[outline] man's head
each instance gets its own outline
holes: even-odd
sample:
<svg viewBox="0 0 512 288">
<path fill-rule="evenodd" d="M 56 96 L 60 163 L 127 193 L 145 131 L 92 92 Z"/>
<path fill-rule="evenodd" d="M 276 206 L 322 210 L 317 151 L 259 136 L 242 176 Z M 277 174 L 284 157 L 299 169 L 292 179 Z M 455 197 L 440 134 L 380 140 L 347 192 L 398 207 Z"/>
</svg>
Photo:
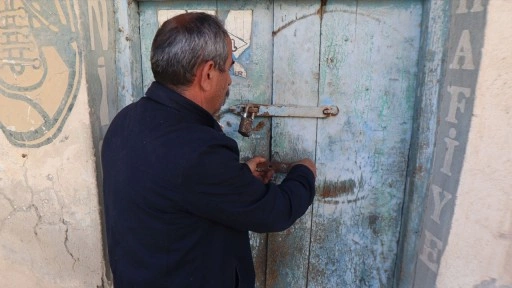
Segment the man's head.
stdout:
<svg viewBox="0 0 512 288">
<path fill-rule="evenodd" d="M 204 108 L 212 114 L 217 113 L 227 97 L 231 80 L 229 73 L 229 69 L 233 63 L 231 41 L 228 33 L 218 19 L 214 16 L 204 13 L 195 12 L 178 15 L 164 22 L 157 32 L 152 43 L 151 56 L 151 66 L 155 80 L 174 89 Z"/>
</svg>

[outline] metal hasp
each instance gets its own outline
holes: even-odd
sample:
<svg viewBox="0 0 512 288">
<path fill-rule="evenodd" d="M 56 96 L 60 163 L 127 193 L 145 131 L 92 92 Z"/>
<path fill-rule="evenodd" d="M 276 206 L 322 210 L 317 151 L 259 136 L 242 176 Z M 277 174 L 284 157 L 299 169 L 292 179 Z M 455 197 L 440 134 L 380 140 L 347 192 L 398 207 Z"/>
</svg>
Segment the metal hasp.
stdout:
<svg viewBox="0 0 512 288">
<path fill-rule="evenodd" d="M 259 163 L 256 168 L 256 171 L 261 172 L 265 172 L 269 170 L 273 170 L 276 173 L 288 173 L 292 166 L 292 163 L 281 162 L 277 161 L 271 161 L 273 162 L 269 162 Z"/>
<path fill-rule="evenodd" d="M 287 117 L 310 118 L 326 118 L 332 116 L 336 116 L 339 112 L 338 107 L 334 105 L 324 106 L 308 106 L 286 105 L 271 105 L 248 103 L 230 106 L 229 111 L 235 114 L 240 114 L 241 119 L 238 131 L 243 137 L 249 137 L 252 130 L 252 125 L 254 117 Z"/>
</svg>

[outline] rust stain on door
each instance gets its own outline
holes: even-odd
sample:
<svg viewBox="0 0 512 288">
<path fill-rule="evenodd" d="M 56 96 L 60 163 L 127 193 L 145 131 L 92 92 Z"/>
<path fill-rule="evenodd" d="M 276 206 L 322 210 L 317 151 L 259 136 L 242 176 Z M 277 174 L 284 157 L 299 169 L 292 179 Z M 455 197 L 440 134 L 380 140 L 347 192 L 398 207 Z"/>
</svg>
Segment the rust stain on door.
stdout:
<svg viewBox="0 0 512 288">
<path fill-rule="evenodd" d="M 353 194 L 356 187 L 356 183 L 353 179 L 338 181 L 325 181 L 319 195 L 323 199 L 332 198 L 336 198 L 342 196 L 342 195 Z"/>
</svg>

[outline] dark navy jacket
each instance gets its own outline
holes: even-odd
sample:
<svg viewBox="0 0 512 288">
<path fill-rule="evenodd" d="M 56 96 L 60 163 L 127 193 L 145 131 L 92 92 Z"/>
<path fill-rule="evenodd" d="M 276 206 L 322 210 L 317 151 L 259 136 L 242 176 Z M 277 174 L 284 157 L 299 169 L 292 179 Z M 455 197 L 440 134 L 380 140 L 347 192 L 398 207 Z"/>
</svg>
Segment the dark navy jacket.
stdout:
<svg viewBox="0 0 512 288">
<path fill-rule="evenodd" d="M 306 212 L 314 198 L 314 175 L 305 165 L 295 165 L 280 185 L 264 184 L 253 176 L 248 166 L 240 163 L 237 143 L 223 133 L 218 123 L 208 112 L 188 99 L 154 81 L 144 97 L 120 111 L 111 124 L 104 139 L 102 150 L 102 164 L 104 179 L 104 201 L 109 258 L 116 288 L 131 287 L 254 287 L 255 276 L 249 241 L 248 231 L 261 232 L 281 231 L 289 227 Z"/>
</svg>

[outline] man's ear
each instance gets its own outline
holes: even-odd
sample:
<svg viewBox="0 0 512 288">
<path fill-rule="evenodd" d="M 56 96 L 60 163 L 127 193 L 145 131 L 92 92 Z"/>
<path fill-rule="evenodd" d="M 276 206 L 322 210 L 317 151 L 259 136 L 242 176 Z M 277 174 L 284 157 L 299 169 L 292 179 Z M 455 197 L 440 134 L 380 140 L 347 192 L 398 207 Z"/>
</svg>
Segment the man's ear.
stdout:
<svg viewBox="0 0 512 288">
<path fill-rule="evenodd" d="M 212 89 L 214 73 L 215 73 L 214 62 L 210 60 L 210 61 L 206 62 L 204 65 L 200 66 L 198 75 L 200 75 L 200 85 L 202 90 L 208 91 Z"/>
</svg>

